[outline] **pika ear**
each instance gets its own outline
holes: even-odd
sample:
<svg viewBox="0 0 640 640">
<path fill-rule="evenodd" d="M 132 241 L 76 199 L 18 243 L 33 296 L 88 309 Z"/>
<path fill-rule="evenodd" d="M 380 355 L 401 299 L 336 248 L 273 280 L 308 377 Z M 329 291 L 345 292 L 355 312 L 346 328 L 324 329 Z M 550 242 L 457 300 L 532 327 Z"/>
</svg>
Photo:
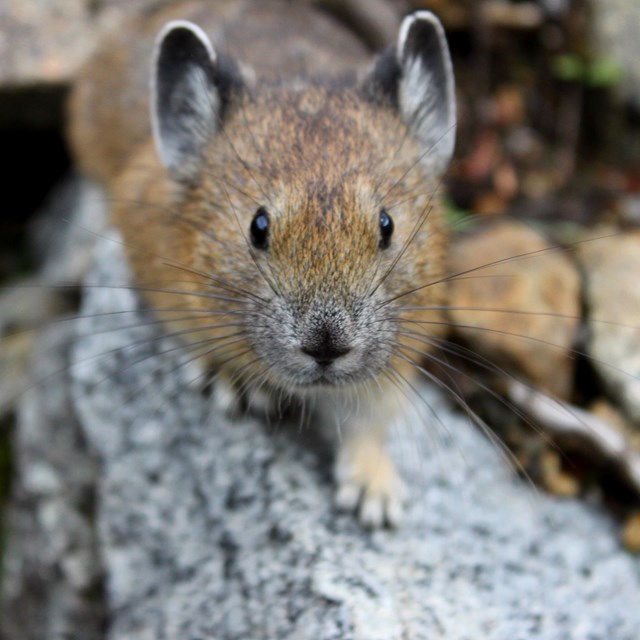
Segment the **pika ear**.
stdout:
<svg viewBox="0 0 640 640">
<path fill-rule="evenodd" d="M 424 162 L 437 173 L 444 172 L 452 156 L 455 144 L 456 115 L 454 75 L 449 51 L 443 27 L 435 15 L 428 11 L 419 11 L 405 18 L 402 23 L 397 43 L 380 56 L 367 80 L 368 88 L 375 96 L 391 100 L 424 148 Z"/>
<path fill-rule="evenodd" d="M 188 182 L 193 180 L 198 173 L 203 148 L 220 128 L 225 108 L 229 100 L 231 91 L 241 85 L 241 76 L 235 65 L 217 55 L 207 36 L 201 28 L 187 21 L 172 21 L 165 25 L 157 38 L 153 64 L 151 87 L 151 120 L 154 140 L 160 160 L 175 179 Z"/>
</svg>

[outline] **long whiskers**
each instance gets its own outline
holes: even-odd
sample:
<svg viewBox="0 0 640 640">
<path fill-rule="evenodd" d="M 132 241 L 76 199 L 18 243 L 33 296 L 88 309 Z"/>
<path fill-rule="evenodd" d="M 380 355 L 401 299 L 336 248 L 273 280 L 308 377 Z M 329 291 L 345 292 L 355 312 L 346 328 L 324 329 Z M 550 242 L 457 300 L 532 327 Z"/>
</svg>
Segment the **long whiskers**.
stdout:
<svg viewBox="0 0 640 640">
<path fill-rule="evenodd" d="M 389 316 L 384 320 L 400 324 L 411 324 L 437 326 L 444 326 L 450 328 L 462 329 L 484 333 L 499 335 L 539 344 L 565 353 L 569 358 L 582 357 L 633 379 L 639 379 L 636 375 L 600 358 L 581 350 L 563 345 L 535 336 L 478 325 L 464 324 L 448 321 L 406 319 L 401 317 Z M 560 314 L 546 314 L 542 312 L 529 312 L 533 315 L 548 315 L 562 319 L 568 319 L 579 320 L 579 317 Z M 631 329 L 638 330 L 638 326 L 627 325 L 605 321 L 601 322 Z M 424 309 L 433 310 L 439 307 L 425 307 Z M 514 313 L 530 313 L 523 311 L 514 311 Z M 502 310 L 495 310 L 502 313 Z M 510 312 L 505 309 L 505 313 Z M 414 308 L 420 310 L 421 308 Z"/>
<path fill-rule="evenodd" d="M 423 367 L 401 352 L 396 352 L 397 356 L 412 366 L 434 384 L 445 392 L 448 396 L 452 397 L 476 425 L 478 425 L 485 435 L 494 445 L 509 467 L 516 468 L 527 480 L 531 487 L 535 490 L 535 485 L 527 473 L 522 464 L 515 455 L 508 447 L 494 432 L 484 420 L 471 408 L 462 395 L 438 377 Z"/>
<path fill-rule="evenodd" d="M 475 272 L 484 269 L 499 265 L 526 259 L 536 256 L 564 250 L 561 245 L 553 245 L 553 246 L 513 255 L 505 258 L 495 260 L 467 269 L 441 277 L 422 285 L 410 289 L 393 296 L 381 302 L 377 308 L 383 307 L 402 298 L 432 286 L 452 281 L 458 278 Z M 595 238 L 590 238 L 573 243 L 573 247 L 596 240 Z M 610 236 L 601 236 L 601 238 Z M 617 234 L 609 234 L 611 236 Z"/>
<path fill-rule="evenodd" d="M 489 387 L 452 364 L 430 352 L 421 350 L 398 341 L 398 345 L 433 363 L 439 364 L 442 371 L 449 370 L 461 375 L 495 399 L 534 430 L 548 444 L 559 451 L 559 447 L 549 438 L 545 432 L 514 404 Z M 442 351 L 457 355 L 490 372 L 500 374 L 521 384 L 531 390 L 532 386 L 472 351 L 463 347 L 458 350 L 452 345 L 447 345 L 442 341 L 420 340 L 425 344 L 438 347 Z M 415 340 L 415 336 L 406 336 Z M 446 376 L 453 382 L 452 378 L 448 375 Z M 458 391 L 458 395 L 462 397 L 462 393 Z"/>
</svg>

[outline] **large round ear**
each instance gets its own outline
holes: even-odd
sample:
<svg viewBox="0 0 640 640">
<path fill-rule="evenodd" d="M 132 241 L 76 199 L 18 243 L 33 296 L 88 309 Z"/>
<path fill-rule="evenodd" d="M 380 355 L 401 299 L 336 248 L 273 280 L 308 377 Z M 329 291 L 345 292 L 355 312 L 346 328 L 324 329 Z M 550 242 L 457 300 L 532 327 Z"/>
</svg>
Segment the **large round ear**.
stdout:
<svg viewBox="0 0 640 640">
<path fill-rule="evenodd" d="M 430 170 L 438 174 L 444 172 L 452 156 L 455 144 L 456 114 L 453 68 L 443 27 L 435 15 L 427 11 L 420 11 L 404 18 L 396 44 L 381 55 L 366 81 L 366 86 L 375 96 L 390 99 L 399 110 L 401 115 L 423 147 L 424 161 Z"/>
<path fill-rule="evenodd" d="M 161 161 L 173 177 L 181 181 L 192 181 L 198 173 L 203 148 L 220 128 L 225 107 L 228 103 L 231 91 L 241 83 L 240 75 L 235 65 L 217 55 L 204 31 L 195 24 L 185 21 L 172 21 L 165 25 L 157 38 L 151 80 L 151 118 L 154 141 Z"/>
</svg>

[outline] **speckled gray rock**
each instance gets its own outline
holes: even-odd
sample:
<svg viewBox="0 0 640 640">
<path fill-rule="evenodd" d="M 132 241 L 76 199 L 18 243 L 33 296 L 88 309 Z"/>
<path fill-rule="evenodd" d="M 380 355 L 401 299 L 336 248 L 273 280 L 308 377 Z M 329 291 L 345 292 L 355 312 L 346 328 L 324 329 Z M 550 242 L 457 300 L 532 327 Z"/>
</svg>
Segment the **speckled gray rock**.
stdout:
<svg viewBox="0 0 640 640">
<path fill-rule="evenodd" d="M 412 418 L 394 430 L 393 450 L 411 490 L 411 506 L 401 530 L 365 533 L 352 517 L 334 512 L 327 446 L 309 430 L 271 425 L 249 418 L 232 423 L 213 412 L 202 392 L 188 386 L 187 357 L 169 338 L 160 338 L 127 284 L 117 243 L 104 242 L 93 274 L 86 295 L 84 320 L 75 347 L 73 398 L 88 442 L 103 464 L 98 486 L 98 522 L 106 573 L 110 640 L 237 639 L 391 640 L 405 638 L 561 640 L 576 639 L 637 640 L 640 623 L 640 563 L 618 547 L 615 528 L 606 515 L 586 505 L 535 494 L 509 471 L 497 450 L 469 422 L 452 412 L 436 394 L 425 387 L 414 404 Z"/>
<path fill-rule="evenodd" d="M 52 318 L 71 313 L 75 306 L 74 297 L 92 261 L 93 246 L 106 222 L 106 207 L 104 193 L 99 187 L 76 176 L 68 176 L 56 187 L 31 226 L 31 252 L 40 265 L 38 273 L 13 282 L 0 290 L 0 420 L 13 410 L 16 399 L 27 384 L 26 374 L 34 347 L 35 328 L 43 326 Z"/>
<path fill-rule="evenodd" d="M 88 451 L 71 403 L 68 372 L 70 344 L 75 333 L 72 323 L 58 323 L 47 330 L 37 342 L 37 355 L 34 361 L 34 385 L 22 397 L 14 444 L 14 464 L 16 471 L 13 481 L 11 504 L 6 514 L 7 544 L 3 550 L 2 599 L 0 614 L 0 636 L 5 640 L 40 640 L 70 638 L 97 640 L 104 638 L 104 599 L 101 592 L 102 571 L 93 516 L 97 469 L 95 461 Z"/>
</svg>

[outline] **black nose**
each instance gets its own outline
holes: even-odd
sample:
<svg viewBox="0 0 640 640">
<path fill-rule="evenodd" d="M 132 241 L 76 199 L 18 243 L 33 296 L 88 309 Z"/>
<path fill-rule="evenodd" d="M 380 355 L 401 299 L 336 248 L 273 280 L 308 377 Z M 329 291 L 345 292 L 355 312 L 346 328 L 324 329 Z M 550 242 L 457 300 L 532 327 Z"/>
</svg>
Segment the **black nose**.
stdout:
<svg viewBox="0 0 640 640">
<path fill-rule="evenodd" d="M 337 343 L 331 332 L 326 330 L 317 334 L 311 339 L 306 341 L 301 344 L 301 351 L 307 355 L 311 356 L 318 364 L 326 366 L 330 364 L 337 359 L 351 351 L 351 348 Z"/>
</svg>

